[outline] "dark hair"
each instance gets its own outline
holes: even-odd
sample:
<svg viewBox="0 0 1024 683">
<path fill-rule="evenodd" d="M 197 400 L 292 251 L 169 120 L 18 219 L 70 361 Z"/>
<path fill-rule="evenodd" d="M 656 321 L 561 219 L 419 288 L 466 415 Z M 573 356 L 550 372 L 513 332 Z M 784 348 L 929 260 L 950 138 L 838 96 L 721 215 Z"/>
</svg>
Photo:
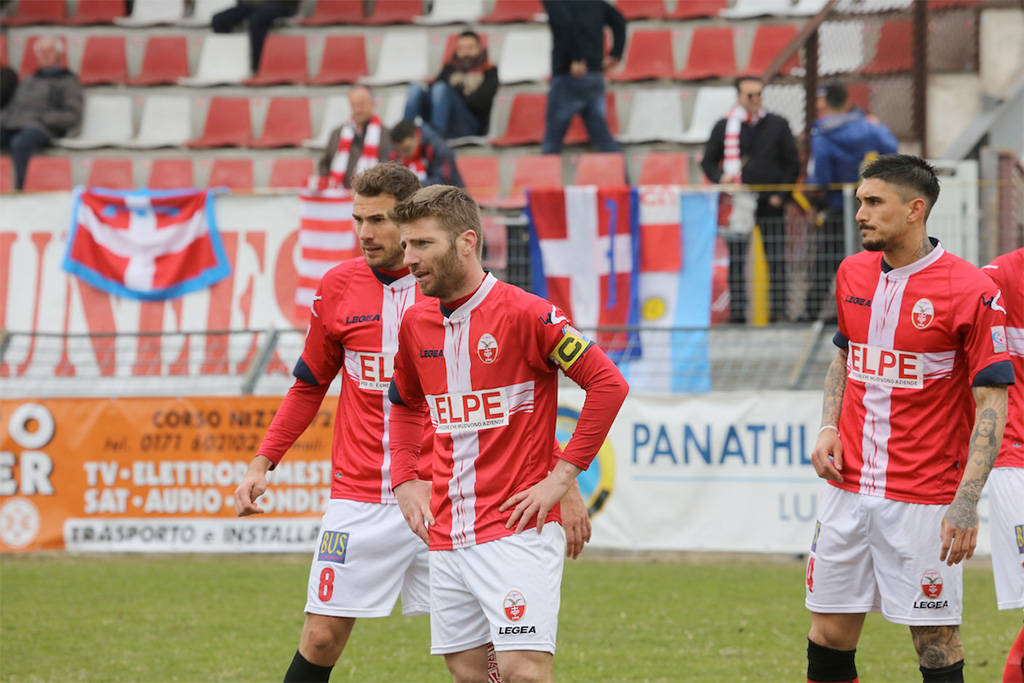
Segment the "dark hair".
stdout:
<svg viewBox="0 0 1024 683">
<path fill-rule="evenodd" d="M 738 93 L 740 86 L 742 82 L 749 81 L 753 81 L 764 85 L 763 79 L 757 76 L 749 75 L 738 76 L 734 81 L 734 86 Z"/>
<path fill-rule="evenodd" d="M 458 34 L 458 38 L 469 37 L 473 37 L 479 44 L 481 41 L 479 34 L 473 30 L 469 29 L 465 29 Z"/>
<path fill-rule="evenodd" d="M 416 126 L 414 122 L 407 119 L 403 119 L 396 124 L 390 131 L 390 137 L 393 143 L 399 143 L 415 134 L 416 130 Z"/>
<path fill-rule="evenodd" d="M 823 87 L 826 104 L 833 109 L 841 109 L 847 104 L 848 98 L 848 92 L 847 88 L 843 83 L 837 82 L 830 82 Z"/>
<path fill-rule="evenodd" d="M 925 219 L 939 196 L 939 183 L 933 167 L 920 157 L 901 154 L 882 155 L 862 168 L 861 179 L 876 178 L 904 190 L 899 193 L 905 201 L 915 198 L 922 198 L 926 201 Z"/>
<path fill-rule="evenodd" d="M 384 162 L 376 165 L 362 172 L 353 179 L 352 190 L 357 194 L 367 197 L 376 197 L 382 194 L 388 194 L 392 196 L 398 201 L 402 201 L 412 196 L 421 186 L 419 180 L 413 172 L 401 164 L 394 162 Z"/>
<path fill-rule="evenodd" d="M 448 234 L 453 244 L 456 237 L 468 230 L 473 230 L 477 237 L 476 253 L 478 257 L 482 254 L 483 241 L 481 221 L 477 203 L 462 189 L 447 185 L 433 185 L 418 190 L 409 198 L 396 204 L 388 213 L 388 218 L 397 225 L 412 223 L 423 218 L 432 217 L 437 219 L 440 225 Z"/>
</svg>

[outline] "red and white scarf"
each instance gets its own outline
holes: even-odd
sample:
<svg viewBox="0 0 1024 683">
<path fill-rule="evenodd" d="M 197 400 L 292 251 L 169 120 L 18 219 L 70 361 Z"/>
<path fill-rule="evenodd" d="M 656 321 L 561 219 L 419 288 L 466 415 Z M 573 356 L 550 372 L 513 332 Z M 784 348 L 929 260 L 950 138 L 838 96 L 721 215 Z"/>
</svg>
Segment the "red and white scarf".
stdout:
<svg viewBox="0 0 1024 683">
<path fill-rule="evenodd" d="M 740 138 L 741 126 L 745 122 L 752 126 L 756 124 L 766 114 L 762 108 L 755 115 L 751 115 L 745 108 L 737 103 L 728 113 L 726 122 L 724 139 L 723 174 L 739 178 L 742 172 L 742 164 L 740 152 Z"/>
<path fill-rule="evenodd" d="M 356 127 L 355 122 L 349 121 L 342 129 L 339 139 L 338 147 L 331 162 L 329 175 L 332 186 L 344 187 L 351 149 L 355 135 Z M 374 166 L 378 163 L 378 155 L 382 131 L 381 123 L 378 116 L 374 115 L 368 122 L 365 131 L 361 153 L 355 168 L 355 175 Z"/>
<path fill-rule="evenodd" d="M 422 135 L 418 129 L 415 134 L 417 139 L 417 143 L 416 150 L 413 156 L 408 158 L 402 158 L 401 163 L 415 174 L 421 183 L 426 181 L 427 175 L 422 153 L 423 148 Z"/>
</svg>

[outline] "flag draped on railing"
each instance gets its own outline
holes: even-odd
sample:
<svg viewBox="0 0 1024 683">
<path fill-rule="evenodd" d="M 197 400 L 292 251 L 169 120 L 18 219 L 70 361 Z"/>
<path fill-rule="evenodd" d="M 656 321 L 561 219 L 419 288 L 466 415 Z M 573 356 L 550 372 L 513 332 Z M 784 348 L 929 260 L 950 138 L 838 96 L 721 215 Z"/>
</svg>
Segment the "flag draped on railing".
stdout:
<svg viewBox="0 0 1024 683">
<path fill-rule="evenodd" d="M 351 193 L 346 190 L 328 190 L 321 192 L 300 194 L 300 220 L 299 243 L 301 252 L 295 303 L 301 315 L 306 318 L 316 290 L 324 274 L 333 267 L 345 260 L 356 257 L 360 253 L 352 219 L 353 201 Z"/>
</svg>

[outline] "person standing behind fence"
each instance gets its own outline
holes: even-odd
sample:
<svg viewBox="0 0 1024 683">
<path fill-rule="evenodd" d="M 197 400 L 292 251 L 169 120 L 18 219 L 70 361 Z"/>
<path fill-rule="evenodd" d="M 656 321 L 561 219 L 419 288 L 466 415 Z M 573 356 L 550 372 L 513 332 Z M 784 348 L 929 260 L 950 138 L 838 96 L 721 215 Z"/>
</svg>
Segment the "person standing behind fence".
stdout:
<svg viewBox="0 0 1024 683">
<path fill-rule="evenodd" d="M 812 128 L 810 169 L 808 175 L 808 183 L 822 188 L 813 194 L 816 206 L 825 210 L 824 220 L 811 253 L 806 303 L 803 320 L 815 320 L 822 314 L 836 270 L 844 255 L 844 220 L 843 195 L 840 189 L 822 190 L 826 187 L 841 183 L 857 183 L 862 163 L 880 154 L 891 154 L 897 152 L 898 142 L 888 128 L 872 117 L 867 116 L 858 108 L 849 108 L 847 86 L 838 82 L 831 82 L 819 91 L 824 98 L 825 112 Z"/>
<path fill-rule="evenodd" d="M 362 172 L 389 158 L 391 151 L 390 137 L 382 125 L 379 117 L 375 112 L 374 98 L 369 88 L 363 85 L 352 86 L 348 94 L 351 110 L 351 119 L 332 131 L 318 168 L 320 189 L 327 187 L 350 187 L 352 178 Z"/>
<path fill-rule="evenodd" d="M 544 136 L 542 146 L 542 154 L 557 154 L 561 152 L 563 140 L 574 115 L 580 114 L 592 144 L 602 152 L 619 152 L 622 148 L 610 133 L 607 123 L 604 71 L 615 67 L 622 56 L 625 43 L 626 20 L 616 8 L 602 0 L 542 0 L 552 35 L 552 75 L 547 99 Z M 613 42 L 610 54 L 604 57 L 604 26 L 611 27 Z"/>
<path fill-rule="evenodd" d="M 716 123 L 706 144 L 701 164 L 706 177 L 715 184 L 787 185 L 795 182 L 799 174 L 799 162 L 795 140 L 786 119 L 776 114 L 768 112 L 762 107 L 763 81 L 755 77 L 740 77 L 735 83 L 738 97 L 737 102 L 724 118 Z M 783 319 L 786 307 L 786 279 L 784 205 L 788 190 L 774 189 L 758 192 L 755 216 L 763 238 L 770 277 L 770 303 L 773 321 Z M 742 235 L 729 235 L 728 239 L 729 251 L 730 322 L 745 322 L 747 301 L 745 272 L 749 238 Z"/>
<path fill-rule="evenodd" d="M 261 59 L 262 49 L 266 36 L 275 21 L 295 14 L 299 6 L 299 0 L 239 0 L 236 4 L 213 15 L 211 19 L 211 27 L 215 33 L 231 33 L 239 23 L 247 20 L 250 39 L 250 63 L 252 72 L 256 74 Z"/>
</svg>

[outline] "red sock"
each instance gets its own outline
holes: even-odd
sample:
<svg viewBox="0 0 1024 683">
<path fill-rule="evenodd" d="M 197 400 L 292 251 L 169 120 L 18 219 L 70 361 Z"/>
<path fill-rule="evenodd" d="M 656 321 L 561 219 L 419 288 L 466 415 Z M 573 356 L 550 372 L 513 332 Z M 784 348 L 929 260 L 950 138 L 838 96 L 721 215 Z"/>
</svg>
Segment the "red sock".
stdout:
<svg viewBox="0 0 1024 683">
<path fill-rule="evenodd" d="M 1002 679 L 1003 683 L 1024 683 L 1024 628 L 1023 626 L 1010 650 L 1007 660 Z"/>
</svg>

